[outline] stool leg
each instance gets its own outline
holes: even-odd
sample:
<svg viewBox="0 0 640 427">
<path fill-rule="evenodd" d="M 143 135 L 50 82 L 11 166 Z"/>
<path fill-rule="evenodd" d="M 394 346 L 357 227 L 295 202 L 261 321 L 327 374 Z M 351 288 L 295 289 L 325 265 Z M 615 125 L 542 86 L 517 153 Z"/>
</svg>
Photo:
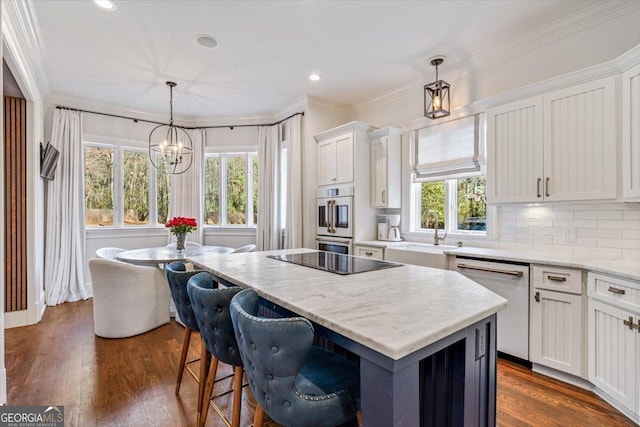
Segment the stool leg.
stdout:
<svg viewBox="0 0 640 427">
<path fill-rule="evenodd" d="M 233 392 L 234 393 L 233 402 L 232 427 L 239 427 L 240 423 L 242 392 L 243 368 L 242 366 L 235 366 L 234 369 Z"/>
<path fill-rule="evenodd" d="M 176 386 L 175 390 L 175 394 L 178 395 L 180 388 L 183 375 L 185 369 L 185 365 L 189 347 L 192 330 L 188 328 L 185 328 L 185 334 L 184 332 L 182 347 L 180 361 Z"/>
<path fill-rule="evenodd" d="M 362 425 L 362 415 L 361 411 L 357 411 L 356 416 L 358 427 L 361 427 Z"/>
<path fill-rule="evenodd" d="M 264 418 L 265 415 L 263 410 L 261 406 L 258 404 L 256 408 L 256 410 L 254 418 L 253 427 L 261 427 L 263 426 Z"/>
<path fill-rule="evenodd" d="M 201 350 L 200 365 L 198 387 L 198 405 L 196 423 L 200 419 L 202 411 L 205 386 L 206 378 L 210 360 L 211 356 L 207 349 L 205 345 L 204 340 L 201 340 Z"/>
<path fill-rule="evenodd" d="M 204 426 L 208 414 L 209 406 L 212 394 L 216 376 L 218 364 L 218 360 L 216 357 L 212 357 L 204 391 L 202 412 L 198 421 L 198 426 Z"/>
</svg>

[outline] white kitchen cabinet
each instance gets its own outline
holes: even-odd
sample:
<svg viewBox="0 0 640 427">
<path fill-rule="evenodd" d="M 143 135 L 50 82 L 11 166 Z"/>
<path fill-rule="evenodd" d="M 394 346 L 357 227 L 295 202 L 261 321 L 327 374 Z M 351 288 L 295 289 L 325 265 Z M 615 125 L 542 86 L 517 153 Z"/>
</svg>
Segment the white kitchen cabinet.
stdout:
<svg viewBox="0 0 640 427">
<path fill-rule="evenodd" d="M 401 208 L 401 137 L 402 131 L 396 128 L 388 127 L 368 133 L 371 144 L 371 206 L 375 208 Z"/>
<path fill-rule="evenodd" d="M 354 178 L 354 142 L 352 133 L 343 135 L 320 141 L 317 146 L 317 160 L 318 186 L 327 185 L 340 184 L 353 182 Z"/>
<path fill-rule="evenodd" d="M 584 361 L 585 357 L 583 295 L 582 271 L 571 269 L 534 265 L 532 271 L 532 281 L 530 305 L 530 356 L 532 362 L 562 371 L 576 376 L 585 377 Z"/>
<path fill-rule="evenodd" d="M 595 200 L 616 199 L 616 129 L 615 77 L 608 77 L 487 110 L 487 195 L 489 203 Z"/>
<path fill-rule="evenodd" d="M 354 251 L 356 256 L 369 258 L 383 260 L 384 258 L 384 248 L 368 246 L 356 245 Z"/>
<path fill-rule="evenodd" d="M 635 202 L 640 201 L 640 114 L 637 113 L 640 111 L 640 64 L 625 71 L 622 75 L 622 173 L 623 193 L 624 201 Z"/>
<path fill-rule="evenodd" d="M 589 380 L 597 387 L 596 392 L 601 391 L 606 399 L 633 419 L 636 423 L 640 422 L 640 283 L 598 273 L 589 273 L 588 282 L 588 330 Z"/>
</svg>

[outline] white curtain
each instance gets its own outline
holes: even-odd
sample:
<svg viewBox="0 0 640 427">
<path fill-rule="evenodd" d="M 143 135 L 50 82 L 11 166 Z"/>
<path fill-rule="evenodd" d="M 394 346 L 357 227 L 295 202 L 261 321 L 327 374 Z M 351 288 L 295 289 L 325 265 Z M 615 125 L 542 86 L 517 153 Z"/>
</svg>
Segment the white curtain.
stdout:
<svg viewBox="0 0 640 427">
<path fill-rule="evenodd" d="M 76 111 L 56 109 L 54 113 L 51 144 L 59 150 L 60 154 L 54 180 L 48 182 L 47 193 L 46 241 L 45 248 L 45 296 L 47 305 L 56 305 L 67 301 L 71 302 L 92 297 L 92 291 L 86 286 L 84 278 L 84 255 L 85 233 L 83 173 L 82 122 L 82 115 Z"/>
<path fill-rule="evenodd" d="M 302 154 L 301 127 L 302 119 L 301 115 L 296 115 L 283 123 L 284 131 L 284 138 L 287 142 L 287 180 L 286 187 L 287 191 L 286 204 L 286 226 L 284 244 L 284 249 L 302 247 L 303 230 L 302 215 L 303 210 L 302 201 Z"/>
<path fill-rule="evenodd" d="M 279 249 L 280 234 L 279 203 L 279 195 L 278 174 L 279 170 L 280 126 L 261 126 L 258 130 L 258 158 L 259 166 L 258 189 L 258 217 L 256 242 L 258 250 L 268 250 Z"/>
<path fill-rule="evenodd" d="M 204 163 L 204 148 L 206 144 L 206 131 L 203 129 L 196 129 L 188 131 L 193 143 L 193 157 L 191 167 L 183 174 L 171 176 L 171 198 L 169 219 L 176 216 L 195 218 L 198 225 L 197 230 L 187 234 L 187 240 L 202 244 L 203 242 L 203 189 Z M 171 243 L 172 235 L 169 238 Z"/>
</svg>

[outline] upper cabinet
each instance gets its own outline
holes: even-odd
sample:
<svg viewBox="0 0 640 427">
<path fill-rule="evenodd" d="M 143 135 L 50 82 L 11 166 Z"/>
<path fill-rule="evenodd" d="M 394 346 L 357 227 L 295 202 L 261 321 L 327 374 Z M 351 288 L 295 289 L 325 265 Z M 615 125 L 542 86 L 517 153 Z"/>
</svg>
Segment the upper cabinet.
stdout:
<svg viewBox="0 0 640 427">
<path fill-rule="evenodd" d="M 318 162 L 317 168 L 318 174 L 318 185 L 329 185 L 354 182 L 354 138 L 351 132 L 346 134 L 320 141 L 317 146 Z"/>
<path fill-rule="evenodd" d="M 401 208 L 401 195 L 402 191 L 401 184 L 401 137 L 402 131 L 396 128 L 388 127 L 368 133 L 371 144 L 371 206 L 375 208 Z"/>
<path fill-rule="evenodd" d="M 629 69 L 622 74 L 622 175 L 623 193 L 624 201 L 635 202 L 640 202 L 640 64 Z"/>
<path fill-rule="evenodd" d="M 616 128 L 615 77 L 609 77 L 494 108 L 487 111 L 487 197 L 489 203 L 503 203 L 557 201 L 602 200 L 616 198 Z"/>
</svg>

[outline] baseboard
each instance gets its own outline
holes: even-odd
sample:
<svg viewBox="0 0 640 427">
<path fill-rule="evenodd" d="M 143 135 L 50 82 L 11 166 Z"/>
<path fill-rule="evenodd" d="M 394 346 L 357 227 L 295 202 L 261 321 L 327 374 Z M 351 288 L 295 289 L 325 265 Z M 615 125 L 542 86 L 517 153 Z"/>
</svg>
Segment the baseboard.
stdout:
<svg viewBox="0 0 640 427">
<path fill-rule="evenodd" d="M 19 311 L 8 312 L 4 313 L 4 325 L 5 329 L 8 329 L 18 327 L 26 326 L 30 324 L 28 314 L 28 310 L 21 310 Z"/>
<path fill-rule="evenodd" d="M 592 391 L 594 387 L 590 382 L 580 377 L 557 370 L 556 369 L 533 363 L 532 366 L 532 370 L 535 372 L 558 380 L 587 390 Z"/>
<path fill-rule="evenodd" d="M 505 360 L 515 363 L 527 368 L 527 369 L 531 369 L 532 368 L 532 364 L 530 361 L 505 353 L 498 351 L 498 357 Z"/>
<path fill-rule="evenodd" d="M 6 370 L 3 366 L 0 372 L 0 405 L 6 405 L 7 403 L 7 381 Z"/>
<path fill-rule="evenodd" d="M 615 399 L 605 392 L 596 386 L 592 386 L 593 392 L 612 406 L 619 411 L 633 422 L 640 425 L 640 414 L 635 414 L 623 405 L 619 404 Z"/>
</svg>

